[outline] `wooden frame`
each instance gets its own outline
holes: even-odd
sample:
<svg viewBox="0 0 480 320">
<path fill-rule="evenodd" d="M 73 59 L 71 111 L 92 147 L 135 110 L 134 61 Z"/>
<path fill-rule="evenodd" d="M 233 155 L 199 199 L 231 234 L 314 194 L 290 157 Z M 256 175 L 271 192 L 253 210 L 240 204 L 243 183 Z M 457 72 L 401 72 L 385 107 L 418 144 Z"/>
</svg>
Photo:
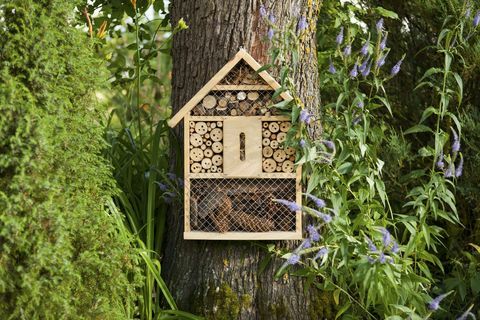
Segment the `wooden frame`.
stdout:
<svg viewBox="0 0 480 320">
<path fill-rule="evenodd" d="M 236 133 L 235 129 L 229 128 L 225 129 L 225 124 L 233 124 L 250 137 L 257 131 L 262 134 L 262 126 L 252 131 L 248 126 L 242 130 L 242 123 L 260 123 L 277 121 L 277 129 L 284 122 L 290 121 L 290 117 L 281 115 L 269 116 L 264 115 L 260 116 L 191 116 L 190 111 L 212 91 L 273 91 L 281 87 L 265 70 L 257 74 L 268 84 L 223 85 L 219 84 L 226 75 L 241 61 L 245 61 L 256 72 L 261 66 L 242 48 L 217 74 L 188 101 L 183 108 L 168 121 L 169 126 L 175 127 L 183 118 L 184 122 L 184 188 L 184 239 L 209 240 L 294 240 L 302 238 L 302 211 L 295 212 L 295 231 L 271 231 L 259 232 L 245 231 L 241 232 L 235 231 L 218 232 L 202 231 L 192 231 L 191 210 L 192 201 L 197 201 L 191 195 L 192 181 L 199 179 L 212 179 L 212 182 L 221 180 L 236 179 L 252 179 L 271 180 L 274 186 L 277 179 L 286 179 L 295 183 L 295 193 L 293 197 L 300 206 L 302 199 L 301 176 L 302 169 L 299 165 L 295 171 L 290 173 L 282 172 L 268 172 L 249 169 L 232 171 L 237 173 L 221 172 L 191 172 L 190 165 L 191 161 L 191 147 L 192 128 L 200 122 L 205 122 L 204 127 L 208 126 L 209 130 L 213 130 L 213 123 L 222 124 L 221 130 L 223 151 L 219 151 L 223 157 L 222 165 L 224 170 L 226 158 L 225 151 L 233 150 L 238 153 L 238 146 L 225 146 L 225 142 L 236 143 L 228 136 L 229 132 Z M 285 100 L 293 100 L 288 92 L 281 92 L 280 97 Z M 253 141 L 259 145 L 260 150 L 264 149 L 256 137 Z M 197 134 L 196 139 L 202 143 L 202 136 Z M 259 157 L 254 156 L 255 164 Z M 289 152 L 286 158 L 291 157 Z"/>
</svg>

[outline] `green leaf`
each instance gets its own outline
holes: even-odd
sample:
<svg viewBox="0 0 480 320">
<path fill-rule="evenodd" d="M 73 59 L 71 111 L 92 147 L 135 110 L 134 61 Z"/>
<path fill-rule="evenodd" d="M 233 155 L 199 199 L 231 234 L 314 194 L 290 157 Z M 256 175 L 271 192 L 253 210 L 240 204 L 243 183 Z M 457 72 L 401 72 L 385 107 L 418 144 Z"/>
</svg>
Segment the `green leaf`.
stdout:
<svg viewBox="0 0 480 320">
<path fill-rule="evenodd" d="M 443 71 L 443 70 L 439 68 L 431 67 L 433 68 L 428 69 L 421 78 L 418 82 L 421 83 L 424 79 L 428 78 L 432 75 L 435 74 L 444 72 Z"/>
<path fill-rule="evenodd" d="M 267 255 L 260 263 L 258 269 L 258 274 L 262 274 L 272 259 L 272 257 L 271 255 Z"/>
<path fill-rule="evenodd" d="M 450 117 L 455 123 L 456 127 L 456 131 L 457 131 L 460 136 L 461 134 L 461 129 L 462 127 L 460 122 L 457 116 L 454 114 L 450 112 L 447 112 L 446 115 Z"/>
<path fill-rule="evenodd" d="M 346 162 L 341 165 L 340 166 L 337 170 L 340 174 L 345 174 L 351 171 L 353 164 L 349 162 Z"/>
<path fill-rule="evenodd" d="M 395 19 L 399 19 L 398 14 L 393 11 L 388 10 L 380 6 L 374 9 L 378 14 L 384 17 L 389 18 Z"/>
<path fill-rule="evenodd" d="M 334 291 L 333 294 L 334 300 L 336 305 L 339 305 L 340 301 L 340 295 L 341 291 L 342 290 L 338 289 Z"/>
<path fill-rule="evenodd" d="M 431 106 L 424 110 L 424 112 L 422 114 L 421 118 L 419 122 L 420 124 L 424 122 L 427 119 L 433 114 L 437 114 L 438 115 L 440 113 L 435 107 Z"/>
<path fill-rule="evenodd" d="M 342 314 L 343 314 L 350 308 L 351 304 L 349 301 L 344 305 L 342 307 L 337 313 L 335 317 L 335 320 L 339 319 Z"/>
<path fill-rule="evenodd" d="M 433 130 L 429 127 L 425 125 L 419 124 L 416 125 L 410 128 L 404 132 L 405 135 L 415 133 L 425 132 L 429 132 L 433 133 Z"/>
<path fill-rule="evenodd" d="M 310 193 L 318 186 L 321 176 L 318 172 L 315 173 L 310 176 L 309 182 L 308 180 L 307 191 L 305 192 Z"/>
<path fill-rule="evenodd" d="M 388 110 L 391 116 L 392 115 L 393 115 L 392 113 L 391 106 L 389 102 L 386 98 L 378 96 L 377 97 L 385 106 Z"/>
<path fill-rule="evenodd" d="M 445 52 L 445 70 L 446 72 L 450 71 L 451 64 L 452 60 L 452 56 L 450 52 Z"/>
<path fill-rule="evenodd" d="M 383 205 L 385 206 L 386 195 L 384 182 L 382 180 L 378 179 L 376 179 L 375 182 L 376 188 L 381 199 Z"/>
<path fill-rule="evenodd" d="M 459 74 L 455 72 L 453 72 L 453 75 L 456 81 L 459 88 L 458 95 L 458 102 L 459 106 L 462 102 L 463 96 L 463 81 Z"/>
</svg>

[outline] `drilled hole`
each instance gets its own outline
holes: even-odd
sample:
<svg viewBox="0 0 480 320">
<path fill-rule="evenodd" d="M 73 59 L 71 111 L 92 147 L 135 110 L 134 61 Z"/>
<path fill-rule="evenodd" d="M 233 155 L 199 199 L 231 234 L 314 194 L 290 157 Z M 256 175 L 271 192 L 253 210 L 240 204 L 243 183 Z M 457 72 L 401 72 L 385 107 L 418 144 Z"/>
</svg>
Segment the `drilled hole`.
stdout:
<svg viewBox="0 0 480 320">
<path fill-rule="evenodd" d="M 244 133 L 240 133 L 239 137 L 240 139 L 240 160 L 243 161 L 245 160 L 245 135 Z"/>
</svg>

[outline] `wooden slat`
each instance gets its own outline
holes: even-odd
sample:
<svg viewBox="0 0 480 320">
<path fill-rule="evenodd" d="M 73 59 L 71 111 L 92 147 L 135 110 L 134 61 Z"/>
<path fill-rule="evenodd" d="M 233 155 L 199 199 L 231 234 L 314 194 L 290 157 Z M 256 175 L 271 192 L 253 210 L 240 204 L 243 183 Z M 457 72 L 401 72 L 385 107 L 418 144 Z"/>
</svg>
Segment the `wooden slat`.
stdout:
<svg viewBox="0 0 480 320">
<path fill-rule="evenodd" d="M 228 232 L 224 233 L 212 232 L 205 232 L 193 231 L 191 232 L 184 232 L 184 239 L 189 240 L 297 240 L 302 239 L 302 233 L 297 231 L 293 232 L 271 231 L 273 232 Z"/>
<path fill-rule="evenodd" d="M 190 120 L 193 121 L 223 121 L 227 119 L 236 118 L 238 118 L 238 116 L 190 116 Z M 290 121 L 290 117 L 286 116 L 246 116 L 250 119 L 257 119 L 263 121 Z"/>
<path fill-rule="evenodd" d="M 229 176 L 224 174 L 225 173 L 192 173 L 189 175 L 191 179 L 227 179 L 246 178 L 245 176 L 237 176 L 233 175 Z M 274 179 L 296 179 L 296 174 L 294 173 L 263 173 L 263 172 L 254 176 L 248 177 L 247 178 Z"/>
<path fill-rule="evenodd" d="M 301 183 L 302 171 L 302 167 L 298 165 L 296 172 L 296 202 L 300 205 L 302 205 L 302 187 Z M 296 214 L 296 232 L 302 234 L 303 227 L 302 220 L 302 211 L 297 211 Z"/>
<path fill-rule="evenodd" d="M 231 117 L 225 120 L 223 126 L 224 138 L 224 168 L 223 173 L 228 177 L 234 176 L 239 177 L 254 177 L 262 173 L 262 121 L 251 117 Z M 240 135 L 244 134 L 245 139 L 244 154 L 244 160 L 241 159 L 241 150 Z"/>
<path fill-rule="evenodd" d="M 234 57 L 234 58 L 225 64 L 207 83 L 167 122 L 170 127 L 175 127 L 190 111 L 194 107 L 202 100 L 214 86 L 224 78 L 228 73 L 242 58 L 243 58 L 244 54 L 241 49 Z"/>
<path fill-rule="evenodd" d="M 189 174 L 190 170 L 189 157 L 189 147 L 190 143 L 189 141 L 190 137 L 189 126 L 189 116 L 187 115 L 184 122 L 184 228 L 185 232 L 189 232 L 191 230 L 190 221 L 190 179 Z"/>
<path fill-rule="evenodd" d="M 274 89 L 269 85 L 215 85 L 212 90 L 217 91 L 233 91 L 237 90 L 248 91 L 266 91 L 266 90 L 270 91 L 274 91 L 276 89 Z"/>
</svg>

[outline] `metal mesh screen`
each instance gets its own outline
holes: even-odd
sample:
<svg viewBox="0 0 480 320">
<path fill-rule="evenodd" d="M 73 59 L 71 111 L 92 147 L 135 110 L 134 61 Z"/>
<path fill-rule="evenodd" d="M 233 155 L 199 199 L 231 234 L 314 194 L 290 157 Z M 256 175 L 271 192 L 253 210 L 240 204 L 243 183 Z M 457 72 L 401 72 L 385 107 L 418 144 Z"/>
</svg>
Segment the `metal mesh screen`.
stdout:
<svg viewBox="0 0 480 320">
<path fill-rule="evenodd" d="M 270 108 L 273 104 L 278 103 L 281 99 L 280 97 L 272 98 L 274 91 L 264 90 L 247 91 L 235 90 L 230 91 L 212 91 L 196 106 L 191 110 L 191 115 L 198 116 L 263 116 L 278 115 L 279 113 L 276 108 Z"/>
<path fill-rule="evenodd" d="M 240 61 L 221 81 L 219 84 L 224 85 L 239 85 L 243 84 L 254 85 L 252 84 L 258 85 L 267 84 L 245 61 Z"/>
<path fill-rule="evenodd" d="M 284 206 L 272 201 L 272 199 L 283 199 L 295 201 L 296 189 L 296 179 L 191 179 L 190 184 L 190 221 L 191 231 L 220 232 L 236 231 L 241 232 L 296 231 L 296 214 Z"/>
</svg>

